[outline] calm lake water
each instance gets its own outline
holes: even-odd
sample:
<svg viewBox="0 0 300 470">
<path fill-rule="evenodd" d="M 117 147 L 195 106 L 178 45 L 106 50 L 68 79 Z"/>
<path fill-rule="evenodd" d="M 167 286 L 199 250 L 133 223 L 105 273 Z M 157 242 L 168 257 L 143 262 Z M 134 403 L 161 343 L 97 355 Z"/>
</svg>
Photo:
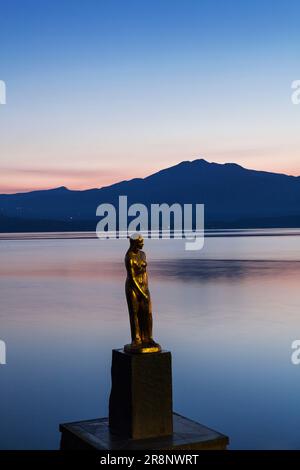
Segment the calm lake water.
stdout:
<svg viewBox="0 0 300 470">
<path fill-rule="evenodd" d="M 291 342 L 300 337 L 300 231 L 295 230 L 211 232 L 206 238 L 204 250 L 197 252 L 184 251 L 184 241 L 145 241 L 145 249 L 148 257 L 151 293 L 153 302 L 155 339 L 165 348 L 172 351 L 173 365 L 174 410 L 230 436 L 232 449 L 300 449 L 300 367 L 291 364 Z M 0 367 L 1 398 L 0 403 L 0 449 L 56 449 L 59 445 L 58 423 L 107 416 L 110 381 L 111 350 L 122 346 L 129 341 L 129 324 L 124 289 L 125 271 L 123 259 L 127 246 L 127 241 L 106 241 L 94 239 L 92 234 L 74 234 L 71 240 L 67 234 L 0 235 L 0 338 L 7 344 L 7 365 Z"/>
</svg>

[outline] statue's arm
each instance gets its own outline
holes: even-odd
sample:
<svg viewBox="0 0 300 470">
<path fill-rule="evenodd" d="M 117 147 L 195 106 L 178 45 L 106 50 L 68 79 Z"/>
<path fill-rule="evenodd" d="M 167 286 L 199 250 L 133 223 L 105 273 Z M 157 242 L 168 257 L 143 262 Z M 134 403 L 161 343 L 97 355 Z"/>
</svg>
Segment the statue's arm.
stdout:
<svg viewBox="0 0 300 470">
<path fill-rule="evenodd" d="M 135 286 L 140 293 L 144 296 L 146 300 L 148 300 L 148 296 L 143 290 L 140 285 L 137 281 L 135 275 L 133 265 L 133 260 L 131 259 L 129 259 L 129 270 L 130 276 Z"/>
</svg>

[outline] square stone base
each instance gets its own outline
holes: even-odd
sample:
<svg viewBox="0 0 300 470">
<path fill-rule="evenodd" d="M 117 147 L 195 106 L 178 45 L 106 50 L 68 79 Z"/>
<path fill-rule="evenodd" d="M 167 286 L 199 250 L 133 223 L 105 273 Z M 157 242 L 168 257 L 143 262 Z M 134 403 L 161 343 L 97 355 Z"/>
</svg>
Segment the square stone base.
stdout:
<svg viewBox="0 0 300 470">
<path fill-rule="evenodd" d="M 110 432 L 108 424 L 108 418 L 97 419 L 93 420 L 62 424 L 60 425 L 61 437 L 61 450 L 100 450 L 104 451 L 121 450 L 169 450 L 173 449 L 184 450 L 225 450 L 229 442 L 228 437 L 180 415 L 173 412 L 173 434 L 170 436 L 146 439 L 135 439 L 123 438 Z"/>
<path fill-rule="evenodd" d="M 109 425 L 111 432 L 129 439 L 146 439 L 169 436 L 173 434 L 172 403 L 172 375 L 171 354 L 168 350 L 150 354 L 139 354 L 127 353 L 120 349 L 113 349 L 112 354 L 112 365 L 111 372 L 112 384 L 109 405 Z"/>
</svg>

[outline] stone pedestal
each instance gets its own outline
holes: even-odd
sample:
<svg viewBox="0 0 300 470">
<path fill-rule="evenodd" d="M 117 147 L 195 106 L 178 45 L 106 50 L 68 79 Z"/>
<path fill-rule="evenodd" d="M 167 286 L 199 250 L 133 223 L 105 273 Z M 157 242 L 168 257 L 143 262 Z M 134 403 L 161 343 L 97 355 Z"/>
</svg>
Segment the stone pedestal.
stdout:
<svg viewBox="0 0 300 470">
<path fill-rule="evenodd" d="M 133 354 L 127 353 L 121 350 L 113 350 L 111 375 L 112 379 L 112 385 L 109 406 L 109 428 L 112 433 L 130 439 L 145 439 L 172 435 L 173 431 L 172 406 L 172 382 L 171 353 L 167 351 L 149 354 Z"/>
<path fill-rule="evenodd" d="M 81 449 L 110 451 L 119 450 L 147 450 L 180 449 L 184 450 L 225 449 L 229 442 L 228 437 L 206 427 L 201 424 L 172 412 L 172 386 L 171 353 L 167 351 L 155 353 L 136 354 L 128 353 L 121 350 L 113 350 L 112 361 L 112 383 L 109 407 L 109 418 L 105 418 L 64 424 L 60 425 L 62 450 L 77 450 Z"/>
</svg>

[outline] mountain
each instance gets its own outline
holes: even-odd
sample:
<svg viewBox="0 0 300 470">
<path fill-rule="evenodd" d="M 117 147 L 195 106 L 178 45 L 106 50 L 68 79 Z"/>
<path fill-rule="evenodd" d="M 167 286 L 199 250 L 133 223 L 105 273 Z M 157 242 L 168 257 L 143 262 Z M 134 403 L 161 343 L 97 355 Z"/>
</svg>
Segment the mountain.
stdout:
<svg viewBox="0 0 300 470">
<path fill-rule="evenodd" d="M 206 227 L 285 227 L 289 226 L 300 227 L 300 177 L 253 170 L 231 163 L 224 164 L 210 163 L 202 159 L 191 161 L 185 161 L 144 178 L 138 178 L 122 182 L 98 189 L 75 191 L 62 187 L 46 190 L 24 193 L 0 195 L 0 231 L 94 230 L 97 219 L 95 215 L 97 206 L 102 203 L 111 203 L 118 206 L 118 195 L 127 195 L 129 204 L 139 202 L 148 206 L 152 203 L 181 203 L 205 204 Z"/>
</svg>

